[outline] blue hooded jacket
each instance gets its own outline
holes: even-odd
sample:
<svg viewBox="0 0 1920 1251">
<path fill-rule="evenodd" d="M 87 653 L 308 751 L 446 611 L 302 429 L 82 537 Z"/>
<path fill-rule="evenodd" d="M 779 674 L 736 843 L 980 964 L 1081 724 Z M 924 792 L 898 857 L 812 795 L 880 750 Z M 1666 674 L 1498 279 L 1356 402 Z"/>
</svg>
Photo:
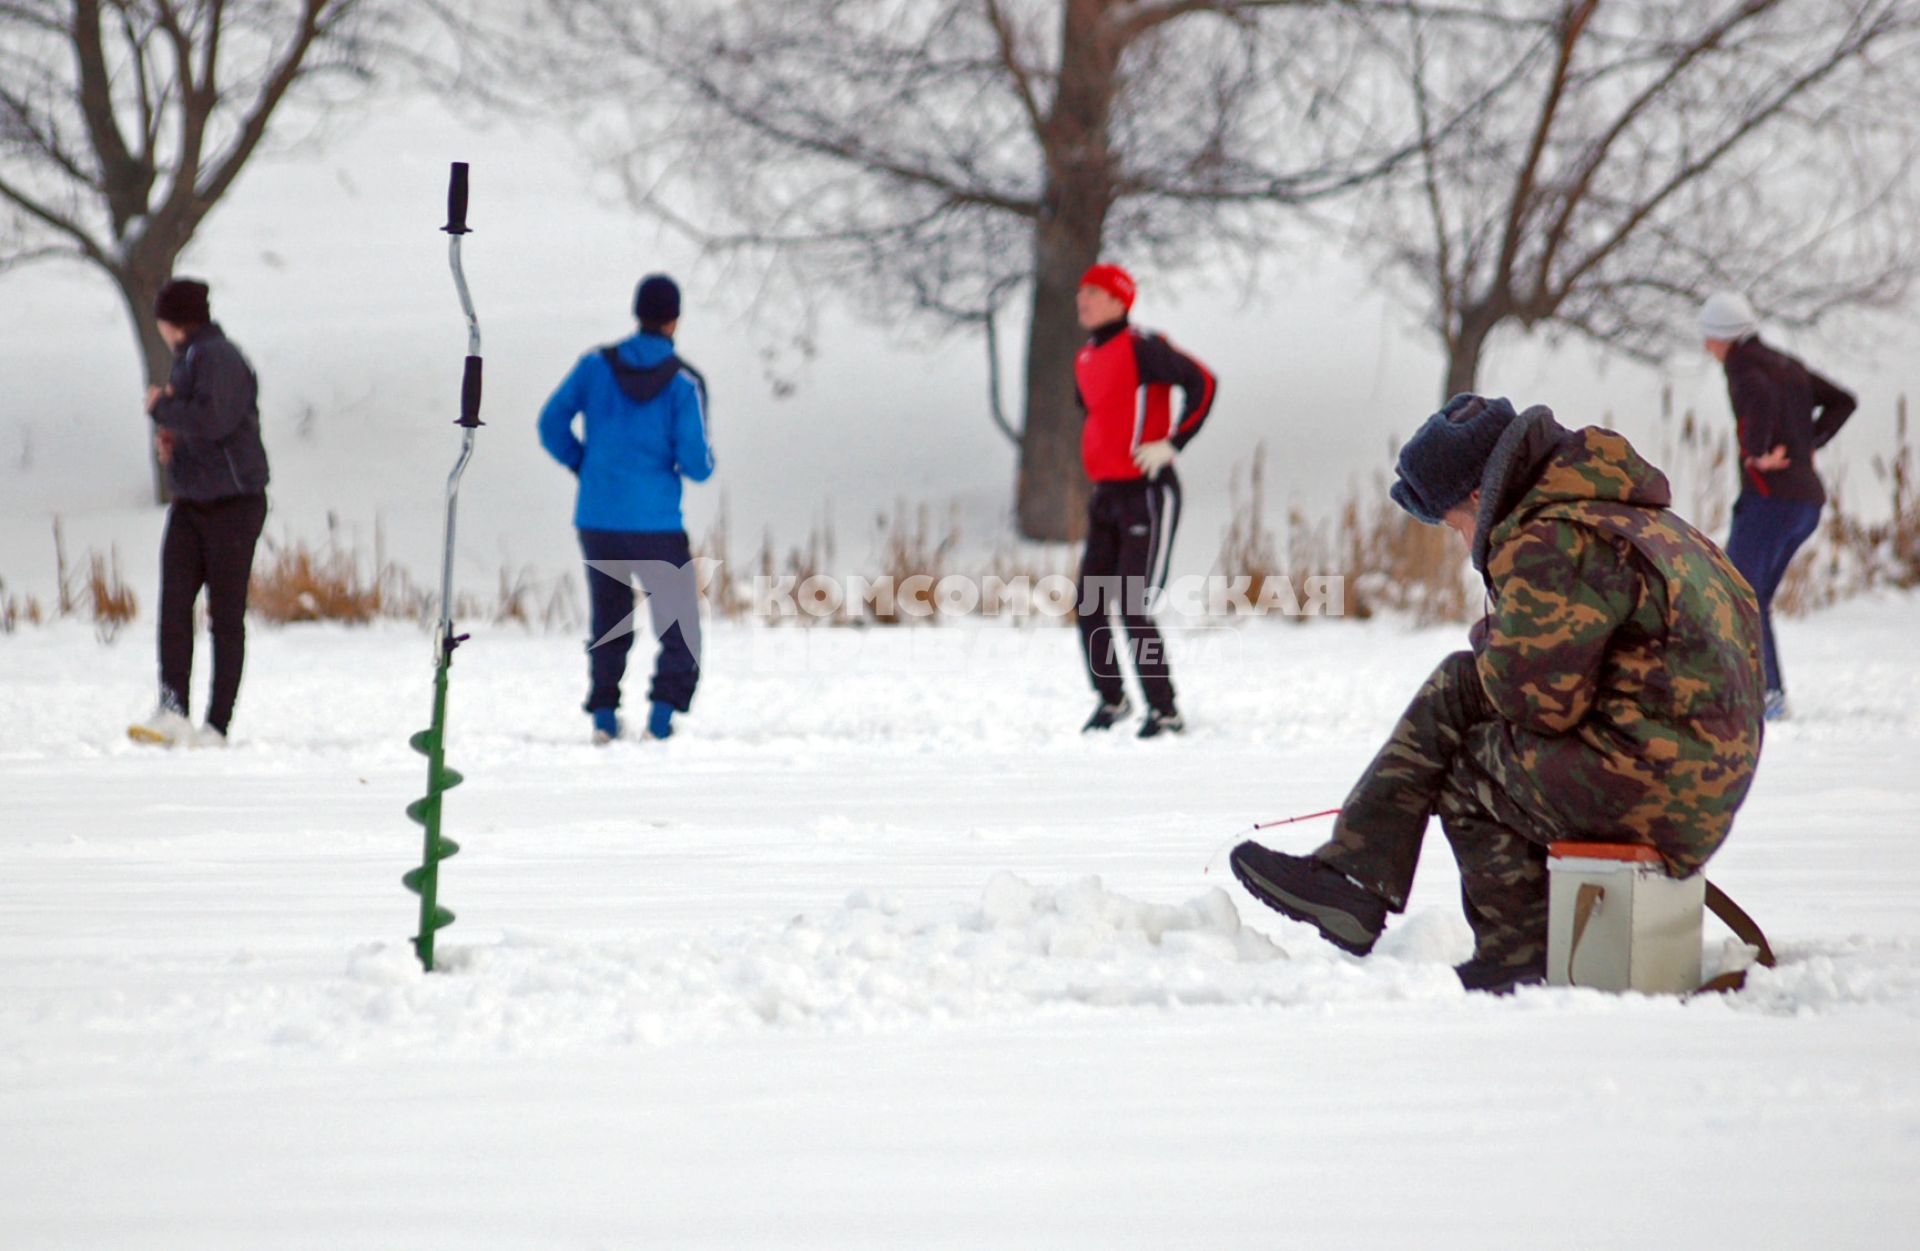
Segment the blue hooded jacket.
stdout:
<svg viewBox="0 0 1920 1251">
<path fill-rule="evenodd" d="M 681 478 L 700 483 L 712 475 L 715 463 L 706 428 L 705 389 L 697 374 L 675 357 L 671 339 L 644 332 L 582 358 L 541 409 L 538 434 L 548 453 L 580 478 L 573 524 L 580 529 L 665 533 L 683 530 Z M 575 437 L 573 420 L 582 417 L 581 435 Z"/>
</svg>

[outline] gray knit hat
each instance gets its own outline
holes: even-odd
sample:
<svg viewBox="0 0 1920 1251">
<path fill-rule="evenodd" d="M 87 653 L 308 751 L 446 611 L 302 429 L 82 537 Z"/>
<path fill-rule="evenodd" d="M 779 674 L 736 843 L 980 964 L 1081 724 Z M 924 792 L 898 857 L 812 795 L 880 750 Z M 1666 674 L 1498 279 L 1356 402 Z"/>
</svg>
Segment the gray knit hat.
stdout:
<svg viewBox="0 0 1920 1251">
<path fill-rule="evenodd" d="M 1700 328 L 1704 339 L 1736 342 L 1757 332 L 1758 320 L 1754 308 L 1744 296 L 1735 292 L 1723 291 L 1712 294 L 1704 301 L 1699 314 Z"/>
<path fill-rule="evenodd" d="M 1429 525 L 1440 525 L 1446 513 L 1466 500 L 1478 486 L 1496 443 L 1518 414 L 1508 400 L 1465 393 L 1452 397 L 1441 411 L 1430 416 L 1401 449 L 1396 468 L 1398 477 L 1389 490 L 1393 501 L 1416 518 Z"/>
</svg>

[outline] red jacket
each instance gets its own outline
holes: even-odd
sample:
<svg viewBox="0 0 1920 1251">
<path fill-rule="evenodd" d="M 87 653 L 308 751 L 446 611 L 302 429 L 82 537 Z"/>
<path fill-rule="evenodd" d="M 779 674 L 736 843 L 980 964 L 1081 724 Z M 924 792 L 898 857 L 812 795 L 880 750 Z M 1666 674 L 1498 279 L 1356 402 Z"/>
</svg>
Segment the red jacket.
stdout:
<svg viewBox="0 0 1920 1251">
<path fill-rule="evenodd" d="M 1160 335 L 1136 330 L 1123 320 L 1096 329 L 1075 359 L 1077 397 L 1086 414 L 1082 434 L 1083 463 L 1089 478 L 1096 482 L 1137 480 L 1142 476 L 1133 459 L 1134 450 L 1145 443 L 1166 439 L 1182 450 L 1207 419 L 1217 388 L 1216 377 L 1197 360 L 1178 351 Z M 1171 416 L 1170 391 L 1177 386 L 1183 391 L 1184 405 L 1177 423 Z"/>
</svg>

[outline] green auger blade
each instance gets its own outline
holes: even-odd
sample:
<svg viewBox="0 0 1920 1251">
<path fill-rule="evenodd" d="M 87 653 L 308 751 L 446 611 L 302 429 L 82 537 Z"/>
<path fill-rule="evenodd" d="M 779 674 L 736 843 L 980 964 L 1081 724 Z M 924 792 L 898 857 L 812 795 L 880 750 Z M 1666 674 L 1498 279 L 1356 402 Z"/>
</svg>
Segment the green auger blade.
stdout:
<svg viewBox="0 0 1920 1251">
<path fill-rule="evenodd" d="M 434 732 L 431 728 L 416 733 L 409 738 L 409 746 L 418 753 L 424 755 L 432 755 L 432 737 Z"/>
<path fill-rule="evenodd" d="M 429 796 L 414 801 L 406 807 L 406 815 L 417 824 L 424 826 L 429 823 L 428 808 L 435 802 L 436 796 Z"/>
</svg>

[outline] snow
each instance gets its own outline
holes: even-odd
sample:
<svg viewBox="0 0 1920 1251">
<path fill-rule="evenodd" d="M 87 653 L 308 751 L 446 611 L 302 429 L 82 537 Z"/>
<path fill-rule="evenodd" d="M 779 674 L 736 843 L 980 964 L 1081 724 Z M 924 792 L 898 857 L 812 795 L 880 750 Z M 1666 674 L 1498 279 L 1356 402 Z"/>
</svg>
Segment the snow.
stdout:
<svg viewBox="0 0 1920 1251">
<path fill-rule="evenodd" d="M 464 849 L 442 868 L 441 972 L 423 976 L 410 955 L 419 831 L 402 816 L 426 772 L 405 741 L 427 718 L 431 672 L 427 637 L 409 626 L 253 628 L 234 746 L 223 752 L 138 749 L 118 732 L 151 699 L 150 617 L 107 646 L 73 622 L 0 635 L 0 1238 L 6 1247 L 1161 1247 L 1186 1245 L 1908 1247 L 1920 1220 L 1911 1174 L 1920 1161 L 1920 841 L 1914 838 L 1920 683 L 1911 598 L 1885 595 L 1780 626 L 1797 716 L 1771 730 L 1759 783 L 1712 875 L 1759 919 L 1782 957 L 1738 995 L 1691 1002 L 1536 989 L 1503 1001 L 1465 996 L 1448 969 L 1470 946 L 1444 841 L 1431 839 L 1411 906 L 1367 961 L 1352 960 L 1251 901 L 1226 874 L 1224 850 L 1252 822 L 1333 807 L 1417 681 L 1458 637 L 1390 622 L 1247 625 L 1173 640 L 1189 734 L 1153 744 L 1076 733 L 1088 702 L 1071 631 L 1057 626 L 842 630 L 715 626 L 697 708 L 672 741 L 587 746 L 581 640 L 476 623 L 453 668 L 446 830 Z M 1747 953 L 1710 923 L 1708 966 L 1744 963 Z M 1276 846 L 1307 848 L 1326 827 L 1311 821 L 1270 832 Z"/>
</svg>

